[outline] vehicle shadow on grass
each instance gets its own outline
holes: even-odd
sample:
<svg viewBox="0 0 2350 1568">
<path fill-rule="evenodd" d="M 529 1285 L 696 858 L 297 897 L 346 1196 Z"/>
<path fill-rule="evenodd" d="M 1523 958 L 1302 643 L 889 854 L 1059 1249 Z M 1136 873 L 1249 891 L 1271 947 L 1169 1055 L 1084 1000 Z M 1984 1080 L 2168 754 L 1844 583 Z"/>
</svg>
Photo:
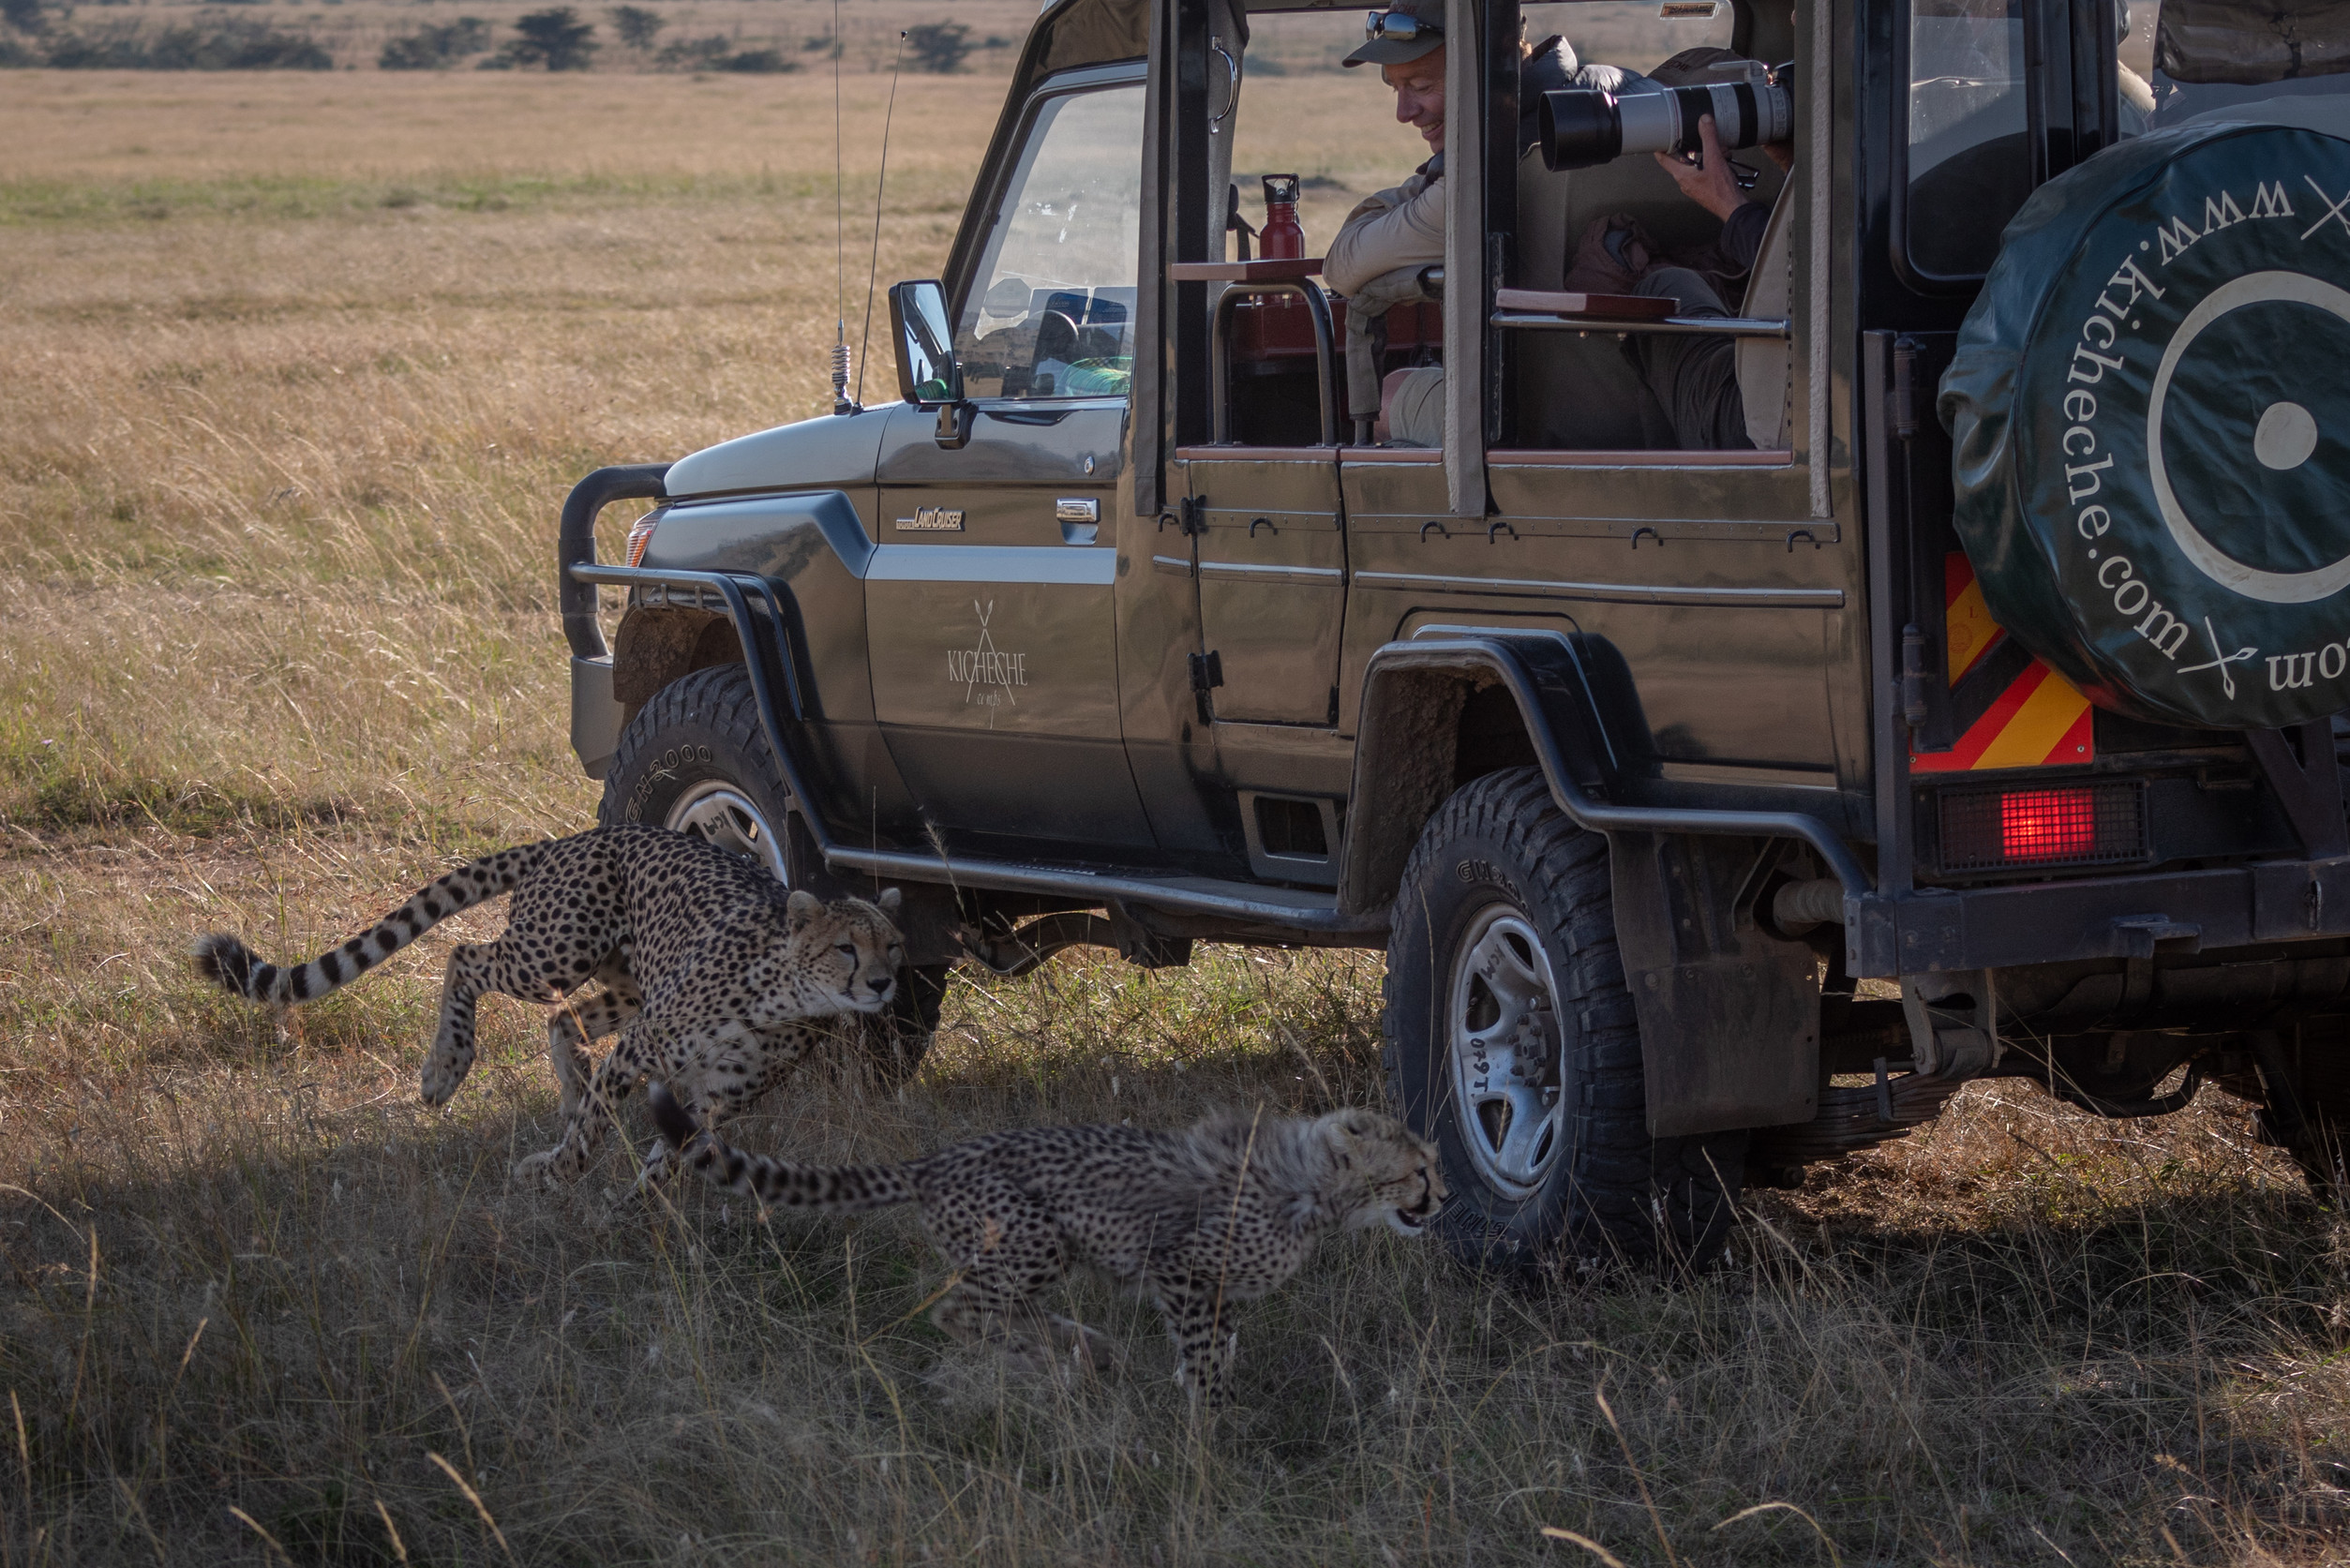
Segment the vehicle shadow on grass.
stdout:
<svg viewBox="0 0 2350 1568">
<path fill-rule="evenodd" d="M 451 1115 L 422 1112 L 406 1074 L 362 1083 L 337 1059 L 192 1074 L 47 1122 L 0 1208 L 7 1270 L 0 1377 L 23 1414 L 26 1506 L 5 1528 L 66 1561 L 265 1554 L 257 1528 L 303 1561 L 416 1560 L 552 1561 L 673 1556 L 683 1539 L 719 1553 L 921 1561 L 924 1551 L 1042 1561 L 1329 1561 L 1333 1539 L 1384 1541 L 1402 1557 L 1534 1561 L 1564 1528 L 1644 1561 L 1822 1561 L 1812 1528 L 1767 1502 L 1799 1507 L 1849 1561 L 2176 1561 L 2163 1531 L 2191 1561 L 2317 1560 L 2334 1531 L 2350 1381 L 2340 1368 L 2345 1249 L 2337 1221 L 2288 1189 L 2205 1171 L 2149 1189 L 2043 1186 L 1983 1161 L 1963 1199 L 1934 1188 L 1936 1162 L 1889 1156 L 1817 1192 L 1759 1196 L 1723 1266 L 1675 1284 L 1620 1271 L 1504 1289 L 1388 1234 L 1332 1239 L 1290 1288 L 1239 1313 L 1238 1410 L 1200 1437 L 1185 1417 L 1155 1313 L 1088 1283 L 1067 1305 L 1128 1351 L 1123 1379 L 1026 1375 L 941 1337 L 921 1315 L 947 1275 L 902 1210 L 852 1220 L 755 1214 L 698 1184 L 610 1210 L 629 1169 L 616 1147 L 577 1191 L 550 1194 L 508 1178 L 511 1161 L 552 1140 L 552 1083 L 519 1046 L 486 1060 Z M 1347 1053 L 1236 1053 L 1171 1064 L 1068 1053 L 1041 1063 L 948 1049 L 901 1095 L 814 1065 L 739 1129 L 746 1145 L 811 1159 L 904 1157 L 985 1127 L 1051 1119 L 1178 1124 L 1207 1105 L 1286 1095 L 1306 1110 L 1356 1068 Z"/>
</svg>

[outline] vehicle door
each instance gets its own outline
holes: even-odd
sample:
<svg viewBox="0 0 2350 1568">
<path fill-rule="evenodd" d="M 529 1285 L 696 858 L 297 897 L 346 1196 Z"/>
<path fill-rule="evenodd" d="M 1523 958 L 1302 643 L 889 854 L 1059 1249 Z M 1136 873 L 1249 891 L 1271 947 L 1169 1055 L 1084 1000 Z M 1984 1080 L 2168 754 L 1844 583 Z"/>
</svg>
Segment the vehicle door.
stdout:
<svg viewBox="0 0 2350 1568">
<path fill-rule="evenodd" d="M 928 818 L 957 836 L 1146 848 L 1153 841 L 1122 749 L 1112 594 L 1116 562 L 1115 490 L 1127 422 L 1138 246 L 1145 91 L 1138 67 L 1069 73 L 1038 92 L 995 190 L 991 223 L 952 308 L 965 401 L 939 414 L 908 404 L 892 414 L 879 455 L 878 546 L 867 578 L 876 710 L 891 754 Z"/>
<path fill-rule="evenodd" d="M 1338 664 L 1345 598 L 1346 546 L 1340 499 L 1335 412 L 1329 406 L 1333 327 L 1320 303 L 1295 291 L 1320 287 L 1311 281 L 1261 292 L 1244 281 L 1230 284 L 1214 313 L 1215 441 L 1175 454 L 1190 506 L 1203 640 L 1217 666 L 1210 704 L 1216 724 L 1336 725 Z"/>
</svg>

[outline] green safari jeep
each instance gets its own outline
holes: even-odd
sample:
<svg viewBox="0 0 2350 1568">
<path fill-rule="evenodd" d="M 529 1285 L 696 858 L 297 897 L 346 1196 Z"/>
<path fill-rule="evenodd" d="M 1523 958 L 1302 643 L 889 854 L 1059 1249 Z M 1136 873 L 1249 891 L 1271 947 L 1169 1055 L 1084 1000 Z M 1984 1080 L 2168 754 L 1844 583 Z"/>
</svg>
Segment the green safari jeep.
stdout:
<svg viewBox="0 0 2350 1568">
<path fill-rule="evenodd" d="M 658 821 L 736 846 L 796 887 L 901 886 L 912 971 L 889 1048 L 900 1071 L 918 1059 L 956 962 L 1014 974 L 1075 943 L 1180 965 L 1198 941 L 1383 948 L 1393 1107 L 1441 1144 L 1455 1195 L 1442 1226 L 1464 1256 L 1506 1264 L 1554 1255 L 1701 1259 L 1722 1244 L 1740 1189 L 1904 1134 L 1973 1078 L 2026 1075 L 2090 1114 L 2153 1116 L 2221 1084 L 2321 1181 L 2340 1174 L 2333 1129 L 2350 1119 L 2350 854 L 2335 717 L 2350 700 L 2350 7 L 2334 0 L 2163 0 L 2158 18 L 2088 0 L 1684 0 L 1662 7 L 1449 0 L 1445 255 L 1375 320 L 1321 284 L 1319 260 L 1241 254 L 1232 129 L 1280 102 L 1248 69 L 1250 18 L 1303 8 L 1352 43 L 1361 12 L 1214 0 L 1055 0 L 1035 23 L 941 276 L 891 291 L 902 396 L 582 480 L 563 508 L 559 564 L 576 748 L 611 820 Z M 1631 86 L 1604 104 L 1524 86 L 1530 22 L 1578 37 L 1639 10 L 1659 65 L 1674 17 L 1699 17 L 1791 117 L 1791 169 L 1754 161 L 1769 231 L 1723 315 L 1567 290 L 1567 269 L 1594 220 L 1627 214 L 1663 248 L 1702 246 L 1716 229 L 1644 150 L 1592 161 L 1590 128 L 1693 122 L 1712 86 Z M 1642 353 L 1687 338 L 1734 371 L 1744 444 L 1679 447 Z M 1443 368 L 1439 442 L 1383 442 L 1363 388 L 1410 366 Z M 596 560 L 597 513 L 649 499 L 621 562 Z M 607 648 L 597 597 L 626 596 Z"/>
</svg>

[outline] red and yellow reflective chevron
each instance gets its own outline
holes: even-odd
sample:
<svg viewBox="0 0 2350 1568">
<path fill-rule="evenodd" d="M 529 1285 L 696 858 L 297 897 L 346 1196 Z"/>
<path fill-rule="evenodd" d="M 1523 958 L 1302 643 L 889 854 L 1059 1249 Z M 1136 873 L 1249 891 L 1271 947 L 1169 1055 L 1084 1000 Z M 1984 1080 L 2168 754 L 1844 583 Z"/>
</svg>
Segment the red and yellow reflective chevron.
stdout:
<svg viewBox="0 0 2350 1568">
<path fill-rule="evenodd" d="M 1912 772 L 1973 770 L 2083 764 L 2094 759 L 2092 713 L 2088 699 L 2060 676 L 2035 658 L 1947 752 L 1911 754 Z M 1979 584 L 1964 554 L 1953 553 L 1946 558 L 1947 665 L 1953 687 L 2008 635 L 1991 620 Z"/>
</svg>

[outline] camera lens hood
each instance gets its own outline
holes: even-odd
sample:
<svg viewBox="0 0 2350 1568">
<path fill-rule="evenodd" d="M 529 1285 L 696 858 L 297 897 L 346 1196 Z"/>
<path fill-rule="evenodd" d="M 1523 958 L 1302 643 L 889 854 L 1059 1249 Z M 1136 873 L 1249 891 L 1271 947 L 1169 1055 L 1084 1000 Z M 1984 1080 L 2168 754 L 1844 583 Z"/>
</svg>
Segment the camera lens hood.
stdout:
<svg viewBox="0 0 2350 1568">
<path fill-rule="evenodd" d="M 1623 123 L 1615 94 L 1594 89 L 1560 89 L 1544 93 L 1537 112 L 1538 140 L 1547 168 L 1553 172 L 1590 168 L 1609 162 L 1622 154 L 1624 140 Z"/>
</svg>

